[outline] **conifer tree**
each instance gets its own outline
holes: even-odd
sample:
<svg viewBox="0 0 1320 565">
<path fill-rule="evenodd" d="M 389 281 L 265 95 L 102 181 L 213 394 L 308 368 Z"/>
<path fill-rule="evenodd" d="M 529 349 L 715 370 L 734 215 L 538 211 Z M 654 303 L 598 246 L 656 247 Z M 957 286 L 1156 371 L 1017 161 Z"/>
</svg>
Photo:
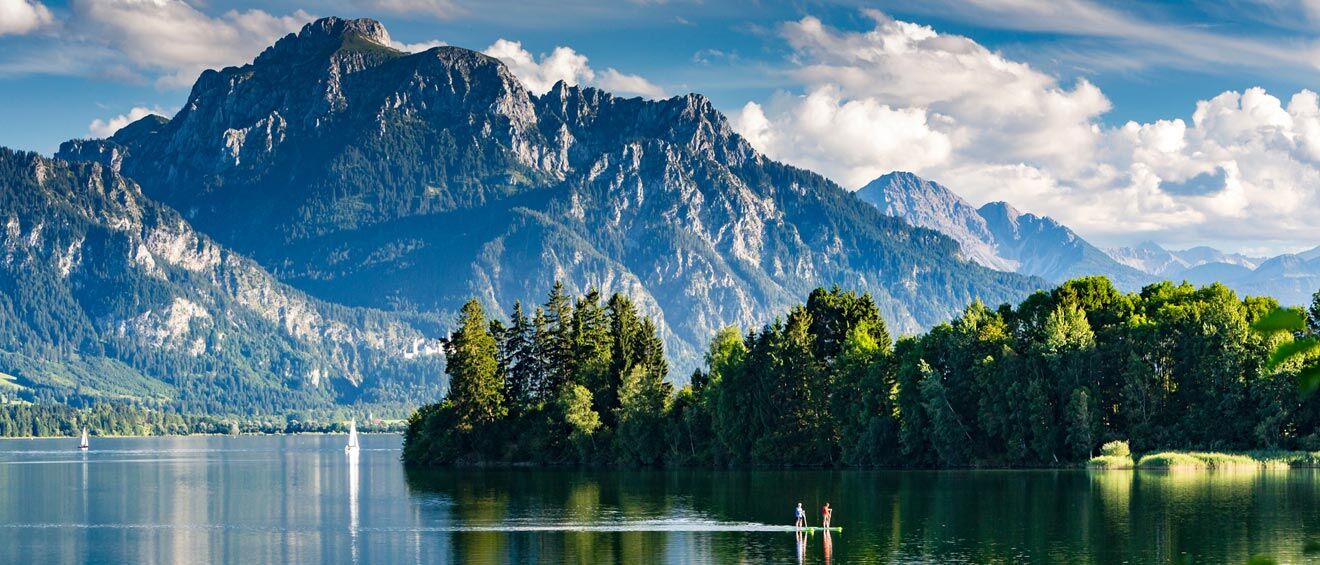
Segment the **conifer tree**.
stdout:
<svg viewBox="0 0 1320 565">
<path fill-rule="evenodd" d="M 594 409 L 602 416 L 602 422 L 606 428 L 614 428 L 614 409 L 617 403 L 617 386 L 612 384 L 608 373 L 612 363 L 611 355 L 612 345 L 609 320 L 605 310 L 601 305 L 599 292 L 593 288 L 575 302 L 572 319 L 572 348 L 573 381 L 587 387 L 593 394 Z"/>
<path fill-rule="evenodd" d="M 547 391 L 550 396 L 556 396 L 568 383 L 572 382 L 576 371 L 573 347 L 573 304 L 571 299 L 565 292 L 562 282 L 556 281 L 544 307 L 544 327 L 539 336 L 542 340 L 540 352 L 544 365 Z"/>
<path fill-rule="evenodd" d="M 535 328 L 523 309 L 522 302 L 516 301 L 505 341 L 507 353 L 504 357 L 506 364 L 508 400 L 512 413 L 521 414 L 528 411 L 537 397 L 536 384 L 536 375 L 538 371 L 534 348 Z"/>
<path fill-rule="evenodd" d="M 474 299 L 466 303 L 461 310 L 458 330 L 452 334 L 446 345 L 447 361 L 446 371 L 450 376 L 450 391 L 447 398 L 455 413 L 455 428 L 461 432 L 478 431 L 497 422 L 506 415 L 507 409 L 504 403 L 504 384 L 500 379 L 500 371 L 497 359 L 498 349 L 480 302 Z"/>
</svg>

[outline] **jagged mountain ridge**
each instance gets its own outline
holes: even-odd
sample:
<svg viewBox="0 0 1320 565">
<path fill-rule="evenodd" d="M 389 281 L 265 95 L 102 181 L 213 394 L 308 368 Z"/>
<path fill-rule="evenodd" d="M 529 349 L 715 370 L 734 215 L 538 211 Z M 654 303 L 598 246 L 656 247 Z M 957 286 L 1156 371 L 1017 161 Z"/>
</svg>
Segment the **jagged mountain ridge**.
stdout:
<svg viewBox="0 0 1320 565">
<path fill-rule="evenodd" d="M 1221 282 L 1244 294 L 1272 296 L 1283 304 L 1298 306 L 1309 304 L 1313 294 L 1320 285 L 1320 247 L 1295 254 L 1284 254 L 1266 259 L 1222 252 L 1208 247 L 1200 247 L 1182 251 L 1167 251 L 1150 241 L 1138 246 L 1151 257 L 1163 254 L 1176 259 L 1162 271 L 1167 278 L 1201 284 Z"/>
<path fill-rule="evenodd" d="M 1131 291 L 1153 281 L 1154 277 L 1117 262 L 1066 227 L 1050 218 L 1021 212 L 1004 202 L 990 202 L 977 209 L 948 188 L 910 173 L 899 171 L 880 176 L 857 191 L 857 197 L 889 215 L 897 217 L 916 225 L 941 231 L 959 242 L 964 256 L 990 268 L 1035 276 L 1057 283 L 1072 278 L 1091 275 L 1106 275 L 1120 288 Z"/>
<path fill-rule="evenodd" d="M 1154 242 L 1145 241 L 1133 247 L 1122 247 L 1106 249 L 1106 253 L 1119 262 L 1153 275 L 1165 277 L 1175 277 L 1191 269 L 1204 265 L 1214 263 L 1238 266 L 1252 271 L 1267 259 L 1232 253 L 1226 253 L 1207 246 L 1200 246 L 1182 250 L 1167 250 Z"/>
<path fill-rule="evenodd" d="M 200 230 L 251 256 L 284 280 L 319 297 L 343 304 L 445 314 L 473 295 L 506 312 L 515 300 L 539 301 L 554 280 L 562 279 L 573 292 L 591 286 L 630 293 L 646 313 L 657 318 L 673 355 L 691 360 L 715 330 L 728 323 L 748 327 L 765 322 L 817 286 L 838 284 L 870 291 L 898 331 L 913 331 L 946 319 L 976 298 L 994 303 L 1017 299 L 1045 282 L 990 270 L 958 258 L 956 242 L 881 214 L 819 175 L 769 160 L 750 147 L 704 97 L 692 94 L 661 101 L 618 98 L 598 90 L 559 84 L 542 97 L 530 94 L 498 60 L 464 49 L 446 46 L 411 55 L 389 49 L 386 31 L 375 21 L 326 18 L 278 41 L 251 64 L 203 73 L 181 111 L 171 119 L 147 118 L 105 140 L 67 142 L 58 154 L 65 159 L 102 161 L 140 182 L 147 193 L 182 211 Z"/>
<path fill-rule="evenodd" d="M 402 319 L 395 315 L 327 304 L 279 282 L 259 266 L 198 233 L 179 214 L 145 197 L 136 184 L 100 163 L 72 164 L 0 148 L 0 320 L 0 370 L 14 377 L 21 398 L 134 399 L 190 412 L 231 413 L 238 408 L 267 412 L 322 408 L 352 402 L 395 407 L 432 396 L 441 389 L 443 360 L 434 322 Z"/>
</svg>

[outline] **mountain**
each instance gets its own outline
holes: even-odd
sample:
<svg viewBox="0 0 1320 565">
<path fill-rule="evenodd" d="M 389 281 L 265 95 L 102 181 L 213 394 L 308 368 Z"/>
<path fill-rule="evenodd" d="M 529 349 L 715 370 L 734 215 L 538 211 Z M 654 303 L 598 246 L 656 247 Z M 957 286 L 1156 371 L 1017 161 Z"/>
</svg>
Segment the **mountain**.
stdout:
<svg viewBox="0 0 1320 565">
<path fill-rule="evenodd" d="M 1200 285 L 1222 282 L 1241 294 L 1272 296 L 1285 305 L 1305 305 L 1310 303 L 1312 295 L 1320 286 L 1320 247 L 1296 254 L 1283 254 L 1270 259 L 1226 252 L 1204 246 L 1183 250 L 1167 250 L 1152 242 L 1144 242 L 1135 247 L 1110 249 L 1108 253 L 1117 260 L 1161 278 L 1185 281 Z"/>
<path fill-rule="evenodd" d="M 770 160 L 753 149 L 704 96 L 693 94 L 657 101 L 618 98 L 600 90 L 558 84 L 541 97 L 528 92 L 499 60 L 465 49 L 445 46 L 410 55 L 390 48 L 387 31 L 375 21 L 326 18 L 280 40 L 247 65 L 203 72 L 182 109 L 173 118 L 147 117 L 104 139 L 65 142 L 58 157 L 74 161 L 95 161 L 138 181 L 145 193 L 180 211 L 198 230 L 253 259 L 283 281 L 320 299 L 346 305 L 446 317 L 471 295 L 504 312 L 517 300 L 539 303 L 556 278 L 572 292 L 591 286 L 630 294 L 646 314 L 656 317 L 672 356 L 694 365 L 706 341 L 723 325 L 760 325 L 800 300 L 814 287 L 838 284 L 871 292 L 895 330 L 911 332 L 947 319 L 976 298 L 994 304 L 1021 298 L 1046 282 L 982 267 L 961 258 L 956 241 L 883 215 L 822 176 Z"/>
<path fill-rule="evenodd" d="M 1231 265 L 1253 270 L 1266 259 L 1238 254 L 1226 253 L 1210 247 L 1201 246 L 1179 251 L 1167 250 L 1153 242 L 1145 241 L 1134 247 L 1122 247 L 1109 249 L 1105 252 L 1119 262 L 1153 275 L 1169 278 L 1175 278 L 1195 267 L 1215 263 Z"/>
<path fill-rule="evenodd" d="M 876 206 L 886 215 L 900 218 L 913 225 L 933 229 L 951 237 L 960 244 L 963 255 L 973 261 L 996 270 L 1015 272 L 1019 266 L 1019 261 L 1001 256 L 997 248 L 995 236 L 977 209 L 945 187 L 907 172 L 894 172 L 878 178 L 854 193 L 864 201 Z"/>
<path fill-rule="evenodd" d="M 398 408 L 435 395 L 441 388 L 442 358 L 434 322 L 324 303 L 278 281 L 264 269 L 194 230 L 178 213 L 143 196 L 139 186 L 100 163 L 71 164 L 0 148 L 0 322 L 0 366 L 20 399 L 55 399 L 71 402 L 126 398 L 195 413 L 231 414 L 239 405 L 250 414 L 316 409 L 351 403 L 384 409 Z"/>
<path fill-rule="evenodd" d="M 857 197 L 891 216 L 895 216 L 915 225 L 935 229 L 958 241 L 965 257 L 990 268 L 1035 276 L 1054 282 L 1087 275 L 1106 275 L 1121 289 L 1134 290 L 1153 281 L 1154 277 L 1115 260 L 1051 218 L 1021 213 L 1006 202 L 994 202 L 975 208 L 946 187 L 906 172 L 893 172 L 877 178 L 856 192 Z"/>
</svg>

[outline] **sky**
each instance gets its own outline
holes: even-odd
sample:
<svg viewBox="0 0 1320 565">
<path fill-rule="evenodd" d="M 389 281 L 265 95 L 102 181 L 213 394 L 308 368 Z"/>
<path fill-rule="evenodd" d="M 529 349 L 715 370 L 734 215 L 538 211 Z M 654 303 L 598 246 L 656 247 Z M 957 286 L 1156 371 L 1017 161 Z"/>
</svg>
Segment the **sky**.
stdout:
<svg viewBox="0 0 1320 565">
<path fill-rule="evenodd" d="M 67 138 L 102 137 L 149 113 L 174 115 L 201 69 L 245 64 L 274 40 L 321 16 L 368 17 L 383 21 L 397 47 L 411 52 L 442 44 L 478 49 L 503 60 L 532 92 L 544 92 L 557 80 L 599 87 L 620 95 L 658 98 L 696 91 L 710 97 L 753 146 L 773 158 L 812 169 L 853 190 L 889 171 L 904 170 L 940 182 L 976 205 L 1001 199 L 1024 211 L 1053 217 L 1099 246 L 1133 245 L 1148 239 L 1173 249 L 1202 245 L 1259 255 L 1299 251 L 1320 245 L 1320 224 L 1309 216 L 1320 202 L 1320 24 L 1320 0 L 1232 0 L 1173 2 L 1095 2 L 1087 0 L 844 1 L 686 0 L 486 0 L 0 0 L 0 145 L 50 154 Z"/>
</svg>

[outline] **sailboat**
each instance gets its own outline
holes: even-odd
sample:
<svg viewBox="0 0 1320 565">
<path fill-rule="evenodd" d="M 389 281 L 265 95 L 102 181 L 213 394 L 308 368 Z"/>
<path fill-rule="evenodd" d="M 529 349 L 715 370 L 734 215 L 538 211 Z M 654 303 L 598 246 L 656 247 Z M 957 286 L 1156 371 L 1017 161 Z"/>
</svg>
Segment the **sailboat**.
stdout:
<svg viewBox="0 0 1320 565">
<path fill-rule="evenodd" d="M 80 441 L 78 448 L 81 450 L 89 450 L 89 439 L 88 432 L 87 428 L 83 428 Z"/>
<path fill-rule="evenodd" d="M 356 453 L 358 449 L 358 436 L 355 424 L 355 420 L 350 420 L 350 427 L 348 439 L 348 443 L 345 447 L 345 453 Z"/>
</svg>

